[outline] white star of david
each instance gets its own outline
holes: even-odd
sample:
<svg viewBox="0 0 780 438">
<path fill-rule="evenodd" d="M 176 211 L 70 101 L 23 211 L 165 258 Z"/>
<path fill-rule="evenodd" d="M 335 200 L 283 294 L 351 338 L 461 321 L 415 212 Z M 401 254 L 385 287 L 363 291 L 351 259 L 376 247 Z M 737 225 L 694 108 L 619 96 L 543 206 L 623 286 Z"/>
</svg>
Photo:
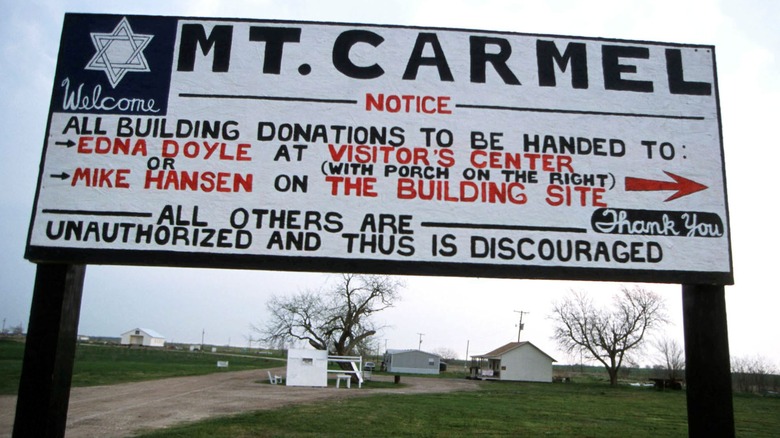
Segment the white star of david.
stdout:
<svg viewBox="0 0 780 438">
<path fill-rule="evenodd" d="M 150 70 L 143 52 L 153 37 L 153 35 L 146 35 L 134 34 L 125 16 L 111 33 L 91 33 L 91 38 L 97 51 L 85 68 L 89 70 L 96 70 L 105 72 L 113 89 L 117 86 L 127 72 L 131 71 L 144 72 L 149 72 Z"/>
</svg>

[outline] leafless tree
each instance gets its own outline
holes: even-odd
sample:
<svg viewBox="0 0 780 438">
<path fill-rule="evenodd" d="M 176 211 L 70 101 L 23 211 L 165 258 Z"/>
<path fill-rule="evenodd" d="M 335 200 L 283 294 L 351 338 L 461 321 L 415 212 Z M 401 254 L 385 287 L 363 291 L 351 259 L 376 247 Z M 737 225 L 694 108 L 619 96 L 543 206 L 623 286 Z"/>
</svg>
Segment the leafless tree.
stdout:
<svg viewBox="0 0 780 438">
<path fill-rule="evenodd" d="M 682 378 L 682 372 L 685 367 L 685 363 L 684 348 L 675 340 L 667 337 L 657 338 L 654 343 L 655 347 L 660 354 L 665 364 L 666 377 L 671 380 L 676 380 Z"/>
<path fill-rule="evenodd" d="M 778 376 L 774 375 L 777 370 L 771 361 L 760 355 L 750 357 L 733 357 L 731 361 L 732 375 L 732 384 L 735 391 L 746 392 L 765 393 L 770 390 L 777 391 L 780 382 Z"/>
<path fill-rule="evenodd" d="M 573 291 L 563 301 L 554 304 L 553 313 L 551 317 L 555 324 L 553 337 L 562 349 L 570 353 L 581 351 L 601 363 L 606 368 L 612 387 L 617 385 L 619 371 L 628 353 L 640 350 L 647 334 L 667 321 L 664 301 L 658 294 L 637 286 L 632 289 L 622 287 L 621 292 L 613 297 L 613 306 L 609 309 L 600 309 L 595 307 L 592 301 L 586 293 Z"/>
<path fill-rule="evenodd" d="M 454 360 L 457 358 L 457 354 L 453 349 L 446 347 L 440 347 L 433 350 L 433 354 L 434 353 L 438 355 L 443 359 L 446 360 Z"/>
<path fill-rule="evenodd" d="M 14 336 L 20 336 L 24 334 L 24 330 L 22 322 L 17 325 L 8 328 L 5 333 Z"/>
<path fill-rule="evenodd" d="M 290 296 L 273 296 L 266 306 L 271 316 L 264 327 L 257 328 L 266 344 L 279 345 L 299 341 L 305 341 L 314 348 L 328 351 L 336 355 L 371 354 L 372 350 L 370 339 L 378 330 L 371 318 L 374 314 L 391 306 L 398 297 L 403 284 L 398 280 L 389 276 L 342 274 L 337 283 L 326 287 L 321 291 L 306 291 Z"/>
</svg>

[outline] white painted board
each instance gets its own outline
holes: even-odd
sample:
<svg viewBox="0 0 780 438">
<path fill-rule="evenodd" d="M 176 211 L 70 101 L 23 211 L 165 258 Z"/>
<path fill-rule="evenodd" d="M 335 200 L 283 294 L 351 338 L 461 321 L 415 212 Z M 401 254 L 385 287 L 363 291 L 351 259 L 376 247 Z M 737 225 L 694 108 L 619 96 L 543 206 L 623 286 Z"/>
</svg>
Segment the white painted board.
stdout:
<svg viewBox="0 0 780 438">
<path fill-rule="evenodd" d="M 362 272 L 525 278 L 585 279 L 729 284 L 733 282 L 728 212 L 714 48 L 710 46 L 467 30 L 328 23 L 169 17 L 66 14 L 26 257 L 33 261 Z"/>
</svg>

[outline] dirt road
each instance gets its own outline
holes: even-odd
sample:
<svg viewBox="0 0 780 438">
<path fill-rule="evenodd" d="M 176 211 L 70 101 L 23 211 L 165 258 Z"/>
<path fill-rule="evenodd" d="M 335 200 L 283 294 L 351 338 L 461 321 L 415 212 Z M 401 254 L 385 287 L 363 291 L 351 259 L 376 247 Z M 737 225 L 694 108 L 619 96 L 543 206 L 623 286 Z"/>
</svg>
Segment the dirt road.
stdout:
<svg viewBox="0 0 780 438">
<path fill-rule="evenodd" d="M 479 384 L 474 381 L 431 378 L 402 377 L 403 388 L 371 389 L 354 387 L 350 389 L 289 387 L 269 384 L 266 369 L 235 372 L 223 372 L 202 376 L 173 378 L 145 382 L 71 389 L 66 435 L 68 438 L 91 437 L 125 437 L 143 430 L 163 428 L 185 422 L 192 422 L 210 417 L 234 414 L 248 411 L 279 408 L 283 406 L 382 393 L 405 394 L 447 392 L 459 390 L 475 390 Z M 11 437 L 16 396 L 0 396 L 0 437 Z M 374 380 L 392 379 L 392 376 L 374 376 Z M 281 368 L 275 370 L 277 374 L 285 371 Z"/>
</svg>

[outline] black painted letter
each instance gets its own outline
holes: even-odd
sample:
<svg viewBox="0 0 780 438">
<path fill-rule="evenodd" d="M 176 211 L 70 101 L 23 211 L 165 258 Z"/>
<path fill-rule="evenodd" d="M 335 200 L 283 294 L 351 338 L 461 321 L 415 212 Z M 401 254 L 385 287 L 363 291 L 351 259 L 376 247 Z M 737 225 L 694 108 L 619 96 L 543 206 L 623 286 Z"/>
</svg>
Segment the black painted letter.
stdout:
<svg viewBox="0 0 780 438">
<path fill-rule="evenodd" d="M 498 38 L 471 36 L 470 41 L 471 71 L 471 83 L 486 83 L 486 66 L 488 62 L 491 63 L 504 82 L 511 85 L 521 85 L 519 80 L 509 68 L 506 63 L 513 51 L 507 39 Z M 486 53 L 486 47 L 488 44 L 495 45 L 499 48 L 499 53 Z"/>
<path fill-rule="evenodd" d="M 653 92 L 654 89 L 652 81 L 627 80 L 621 77 L 622 73 L 637 73 L 637 65 L 625 64 L 620 63 L 621 58 L 649 59 L 649 51 L 646 47 L 628 46 L 616 46 L 606 45 L 602 47 L 602 60 L 605 89 L 610 90 L 642 92 Z"/>
<path fill-rule="evenodd" d="M 250 27 L 250 29 L 249 41 L 261 41 L 266 43 L 265 46 L 263 66 L 263 73 L 270 74 L 280 74 L 284 42 L 300 42 L 301 28 L 258 27 Z"/>
<path fill-rule="evenodd" d="M 556 86 L 556 79 L 553 61 L 563 73 L 571 63 L 571 75 L 572 87 L 576 89 L 588 89 L 588 72 L 586 50 L 586 45 L 583 43 L 569 43 L 562 55 L 553 41 L 537 40 L 537 61 L 539 80 L 539 86 L 545 86 L 552 87 Z"/>
<path fill-rule="evenodd" d="M 183 24 L 182 29 L 178 62 L 177 71 L 193 71 L 195 62 L 196 50 L 199 45 L 202 53 L 206 55 L 214 48 L 214 53 L 212 63 L 212 72 L 227 72 L 229 68 L 230 58 L 232 43 L 232 33 L 233 27 L 226 25 L 217 25 L 213 27 L 211 34 L 207 37 L 203 26 L 199 24 Z"/>
<path fill-rule="evenodd" d="M 674 94 L 699 95 L 712 95 L 711 84 L 706 82 L 692 82 L 685 81 L 684 77 L 681 50 L 677 49 L 666 49 L 665 53 L 667 65 L 667 70 L 670 92 Z"/>
<path fill-rule="evenodd" d="M 403 80 L 412 80 L 416 79 L 419 67 L 423 65 L 437 66 L 440 80 L 450 82 L 454 81 L 454 79 L 437 36 L 435 33 L 420 33 L 418 36 L 407 66 L 403 76 Z M 434 53 L 434 57 L 423 57 L 422 54 L 426 44 L 430 44 Z"/>
<path fill-rule="evenodd" d="M 348 30 L 339 35 L 334 43 L 332 58 L 333 65 L 341 73 L 351 78 L 360 79 L 373 79 L 383 75 L 384 71 L 378 64 L 362 67 L 353 63 L 349 57 L 349 53 L 353 45 L 362 42 L 377 47 L 384 41 L 383 37 L 373 32 L 361 30 Z"/>
</svg>

